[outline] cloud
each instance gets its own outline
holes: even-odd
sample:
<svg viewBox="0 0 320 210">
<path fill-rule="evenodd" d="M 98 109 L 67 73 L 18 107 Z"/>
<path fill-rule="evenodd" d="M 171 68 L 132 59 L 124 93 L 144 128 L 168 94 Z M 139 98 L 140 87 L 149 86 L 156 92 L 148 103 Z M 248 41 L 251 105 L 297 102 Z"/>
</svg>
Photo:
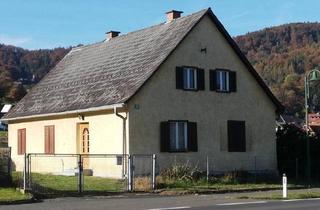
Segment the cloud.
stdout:
<svg viewBox="0 0 320 210">
<path fill-rule="evenodd" d="M 32 39 L 28 37 L 21 37 L 11 36 L 4 34 L 0 34 L 0 43 L 6 44 L 9 45 L 20 46 L 25 44 L 31 41 Z"/>
</svg>

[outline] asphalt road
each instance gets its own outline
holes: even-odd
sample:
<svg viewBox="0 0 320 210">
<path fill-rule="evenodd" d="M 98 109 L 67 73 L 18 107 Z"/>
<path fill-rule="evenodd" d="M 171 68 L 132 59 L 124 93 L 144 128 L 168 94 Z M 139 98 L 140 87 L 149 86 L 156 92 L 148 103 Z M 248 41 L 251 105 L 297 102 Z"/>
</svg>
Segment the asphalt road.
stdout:
<svg viewBox="0 0 320 210">
<path fill-rule="evenodd" d="M 185 210 L 207 210 L 211 209 L 224 210 L 239 210 L 243 209 L 250 210 L 293 210 L 297 209 L 316 210 L 320 210 L 320 199 L 301 200 L 281 201 L 274 201 L 234 199 L 233 197 L 227 197 L 230 195 L 190 195 L 188 196 L 177 196 L 169 197 L 157 196 L 111 197 L 99 197 L 71 198 L 49 199 L 38 203 L 15 205 L 7 205 L 0 206 L 0 210 L 25 210 L 29 209 L 36 210 L 80 210 L 84 209 L 93 210 L 152 210 L 173 210 L 178 209 Z"/>
</svg>

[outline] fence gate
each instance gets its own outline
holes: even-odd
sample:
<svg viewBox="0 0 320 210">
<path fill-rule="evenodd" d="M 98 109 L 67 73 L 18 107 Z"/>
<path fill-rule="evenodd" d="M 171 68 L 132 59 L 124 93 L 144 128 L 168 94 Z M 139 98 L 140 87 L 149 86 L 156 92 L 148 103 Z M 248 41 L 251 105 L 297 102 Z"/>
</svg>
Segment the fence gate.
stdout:
<svg viewBox="0 0 320 210">
<path fill-rule="evenodd" d="M 156 159 L 155 155 L 149 155 L 137 154 L 135 155 L 131 155 L 131 160 L 132 190 L 137 191 L 147 191 L 154 190 L 156 186 L 155 171 L 155 163 Z"/>
<path fill-rule="evenodd" d="M 155 188 L 155 155 L 133 155 L 111 154 L 46 154 L 32 153 L 25 156 L 25 165 L 24 172 L 22 176 L 22 184 L 23 188 L 31 191 L 35 194 L 51 196 L 56 195 L 66 195 L 83 193 L 84 194 L 101 194 L 105 193 L 131 191 L 133 190 L 142 191 L 150 190 Z"/>
</svg>

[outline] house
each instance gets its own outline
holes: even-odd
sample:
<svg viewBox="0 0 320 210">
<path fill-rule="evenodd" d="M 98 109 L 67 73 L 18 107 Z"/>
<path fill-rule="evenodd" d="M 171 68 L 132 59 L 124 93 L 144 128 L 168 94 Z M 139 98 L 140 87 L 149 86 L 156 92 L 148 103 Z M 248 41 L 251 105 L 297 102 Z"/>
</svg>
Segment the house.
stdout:
<svg viewBox="0 0 320 210">
<path fill-rule="evenodd" d="M 108 31 L 106 41 L 74 48 L 4 117 L 9 126 L 9 144 L 12 148 L 12 158 L 18 171 L 23 169 L 23 153 L 116 154 L 157 154 L 157 170 L 161 170 L 171 165 L 176 161 L 188 161 L 204 169 L 207 155 L 213 162 L 213 170 L 223 172 L 233 170 L 262 170 L 277 172 L 275 132 L 275 119 L 282 106 L 274 96 L 243 54 L 210 8 L 185 16 L 180 17 L 182 12 L 173 10 L 167 13 L 167 22 L 123 35 L 116 31 Z M 97 167 L 91 162 L 84 167 L 93 170 L 93 175 L 102 176 L 105 169 Z M 40 167 L 44 173 L 50 165 L 51 169 L 56 166 L 47 164 Z"/>
<path fill-rule="evenodd" d="M 302 131 L 303 131 L 305 130 L 304 126 L 304 122 L 300 119 L 292 115 L 284 114 L 280 114 L 277 119 L 276 122 L 277 128 L 275 129 L 284 129 L 282 128 L 286 125 L 291 125 Z"/>
<path fill-rule="evenodd" d="M 320 136 L 320 114 L 318 113 L 309 113 L 308 116 L 308 125 L 310 126 L 308 126 L 312 132 L 312 134 L 319 136 Z"/>
<path fill-rule="evenodd" d="M 1 111 L 0 112 L 0 119 L 7 113 L 8 113 L 12 106 L 11 104 L 4 104 L 2 107 Z M 7 129 L 7 125 L 0 120 L 0 131 L 6 131 Z"/>
</svg>

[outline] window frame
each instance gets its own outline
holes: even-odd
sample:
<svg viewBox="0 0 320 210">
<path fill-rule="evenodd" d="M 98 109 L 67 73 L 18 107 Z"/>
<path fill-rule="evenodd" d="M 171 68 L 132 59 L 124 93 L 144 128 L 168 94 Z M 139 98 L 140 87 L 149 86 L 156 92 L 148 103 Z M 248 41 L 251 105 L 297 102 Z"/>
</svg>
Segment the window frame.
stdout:
<svg viewBox="0 0 320 210">
<path fill-rule="evenodd" d="M 183 89 L 186 90 L 197 91 L 198 89 L 198 69 L 200 68 L 189 66 L 182 66 L 183 82 Z M 190 78 L 191 74 L 190 72 L 193 72 L 193 86 L 195 87 L 190 87 L 192 82 Z M 187 79 L 185 81 L 185 74 L 187 75 Z"/>
<path fill-rule="evenodd" d="M 230 91 L 230 70 L 224 69 L 217 69 L 216 72 L 216 81 L 217 79 L 216 84 L 217 84 L 216 91 L 218 92 L 222 92 L 229 93 Z M 223 73 L 227 74 L 226 75 L 223 82 Z M 223 89 L 223 83 L 225 83 L 226 89 Z M 218 83 L 219 84 L 219 88 L 218 85 Z M 219 79 L 219 83 L 218 82 Z"/>
<path fill-rule="evenodd" d="M 169 142 L 168 151 L 171 152 L 176 152 L 174 153 L 183 152 L 188 152 L 188 131 L 189 133 L 188 126 L 188 121 L 186 120 L 170 120 L 168 121 L 169 125 Z M 184 123 L 184 132 L 183 130 L 184 136 L 184 141 L 183 139 L 184 144 L 184 148 L 178 148 L 179 142 L 179 129 L 176 128 L 179 128 L 179 124 L 177 123 Z M 171 127 L 170 125 L 171 123 L 175 123 L 175 143 L 176 147 L 175 149 L 171 148 Z"/>
</svg>

